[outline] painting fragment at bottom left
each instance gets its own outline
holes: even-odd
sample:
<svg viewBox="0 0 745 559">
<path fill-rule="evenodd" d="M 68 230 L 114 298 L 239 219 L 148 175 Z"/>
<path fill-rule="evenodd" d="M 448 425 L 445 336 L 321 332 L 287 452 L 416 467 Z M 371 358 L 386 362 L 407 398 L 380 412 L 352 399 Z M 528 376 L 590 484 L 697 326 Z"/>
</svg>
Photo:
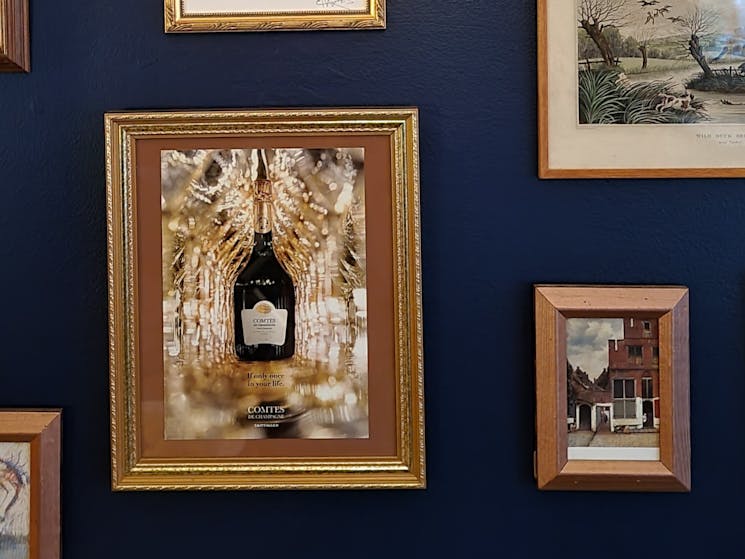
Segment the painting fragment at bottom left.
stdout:
<svg viewBox="0 0 745 559">
<path fill-rule="evenodd" d="M 30 508 L 30 442 L 0 442 L 0 559 L 27 559 L 29 555 Z"/>
<path fill-rule="evenodd" d="M 61 455 L 61 409 L 0 409 L 0 559 L 60 559 L 60 477 Z"/>
</svg>

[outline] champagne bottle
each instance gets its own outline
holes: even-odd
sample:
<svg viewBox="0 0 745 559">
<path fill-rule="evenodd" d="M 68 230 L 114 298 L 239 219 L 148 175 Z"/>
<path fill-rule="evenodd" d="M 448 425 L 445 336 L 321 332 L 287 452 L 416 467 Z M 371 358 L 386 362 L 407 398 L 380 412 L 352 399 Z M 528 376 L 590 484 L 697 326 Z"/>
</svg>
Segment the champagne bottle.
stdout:
<svg viewBox="0 0 745 559">
<path fill-rule="evenodd" d="M 272 230 L 272 184 L 268 179 L 264 150 L 258 150 L 258 165 L 257 178 L 254 184 L 254 244 L 249 260 L 239 274 L 234 287 L 235 352 L 240 361 L 270 361 L 288 358 L 294 354 L 295 344 L 294 330 L 295 322 L 295 293 L 292 279 L 277 259 L 273 249 Z"/>
</svg>

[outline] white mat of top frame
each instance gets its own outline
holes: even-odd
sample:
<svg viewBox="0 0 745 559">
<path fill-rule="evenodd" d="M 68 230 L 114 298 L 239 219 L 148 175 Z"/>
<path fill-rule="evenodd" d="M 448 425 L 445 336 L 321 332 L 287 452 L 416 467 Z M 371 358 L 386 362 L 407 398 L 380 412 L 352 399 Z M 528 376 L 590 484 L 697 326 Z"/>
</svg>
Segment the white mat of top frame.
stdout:
<svg viewBox="0 0 745 559">
<path fill-rule="evenodd" d="M 334 12 L 356 12 L 367 11 L 370 0 L 182 0 L 182 8 L 184 15 L 213 14 L 242 14 L 319 12 L 323 13 Z"/>
</svg>

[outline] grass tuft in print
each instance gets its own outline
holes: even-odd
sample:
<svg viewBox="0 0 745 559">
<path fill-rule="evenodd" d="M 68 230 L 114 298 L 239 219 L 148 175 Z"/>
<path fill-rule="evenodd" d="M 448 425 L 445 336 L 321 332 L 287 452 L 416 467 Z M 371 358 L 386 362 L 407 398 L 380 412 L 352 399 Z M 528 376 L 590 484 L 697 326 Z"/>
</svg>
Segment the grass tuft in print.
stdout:
<svg viewBox="0 0 745 559">
<path fill-rule="evenodd" d="M 689 92 L 679 93 L 669 81 L 653 81 L 632 83 L 623 72 L 615 69 L 605 69 L 579 70 L 579 124 L 686 124 L 707 120 L 707 114 L 702 102 Z"/>
</svg>

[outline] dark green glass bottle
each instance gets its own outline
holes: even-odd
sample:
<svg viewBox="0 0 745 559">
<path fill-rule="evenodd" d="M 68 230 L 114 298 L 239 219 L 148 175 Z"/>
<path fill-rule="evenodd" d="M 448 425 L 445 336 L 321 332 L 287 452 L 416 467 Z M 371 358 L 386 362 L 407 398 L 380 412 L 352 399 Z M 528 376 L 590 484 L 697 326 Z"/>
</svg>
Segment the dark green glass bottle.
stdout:
<svg viewBox="0 0 745 559">
<path fill-rule="evenodd" d="M 290 276 L 277 259 L 273 248 L 272 225 L 272 185 L 268 179 L 264 150 L 258 150 L 259 160 L 257 178 L 254 184 L 254 224 L 255 230 L 253 247 L 248 261 L 239 274 L 234 289 L 235 349 L 238 359 L 242 361 L 269 361 L 285 359 L 293 356 L 295 348 L 295 296 L 294 285 Z"/>
</svg>

